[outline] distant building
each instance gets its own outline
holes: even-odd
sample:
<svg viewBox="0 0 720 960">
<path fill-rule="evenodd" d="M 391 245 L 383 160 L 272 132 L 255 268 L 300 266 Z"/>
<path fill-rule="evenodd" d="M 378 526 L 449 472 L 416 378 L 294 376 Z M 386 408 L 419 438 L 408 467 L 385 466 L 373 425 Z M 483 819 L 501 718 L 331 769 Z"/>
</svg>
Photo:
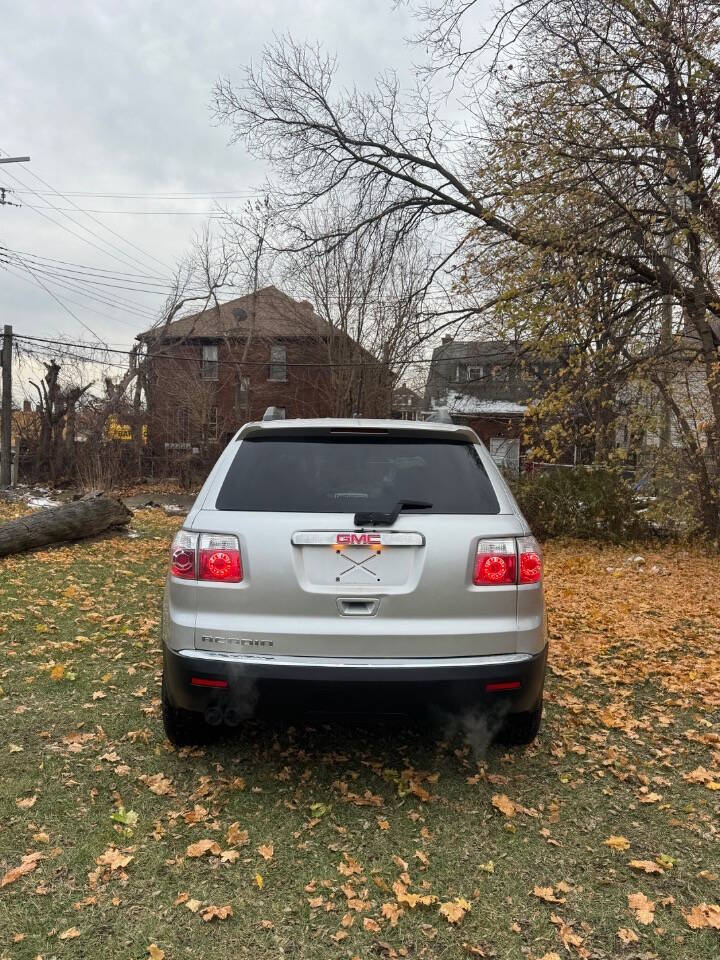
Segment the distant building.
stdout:
<svg viewBox="0 0 720 960">
<path fill-rule="evenodd" d="M 446 409 L 454 422 L 469 424 L 484 442 L 497 463 L 510 471 L 518 472 L 520 463 L 523 419 L 533 396 L 537 394 L 545 362 L 535 360 L 531 367 L 516 347 L 503 341 L 456 341 L 447 338 L 434 350 L 427 379 L 424 401 L 424 415 L 440 409 Z"/>
<path fill-rule="evenodd" d="M 146 394 L 147 402 L 148 444 L 156 454 L 163 450 L 202 453 L 225 444 L 244 422 L 261 419 L 268 406 L 275 406 L 288 418 L 362 414 L 371 417 L 386 412 L 390 404 L 387 375 L 384 367 L 346 334 L 341 334 L 317 314 L 309 302 L 295 300 L 272 285 L 244 296 L 140 334 L 137 339 L 146 344 L 148 354 Z"/>
<path fill-rule="evenodd" d="M 392 402 L 391 415 L 392 419 L 411 421 L 421 419 L 421 413 L 423 405 L 421 396 L 405 385 L 401 384 L 394 389 L 392 395 Z"/>
</svg>

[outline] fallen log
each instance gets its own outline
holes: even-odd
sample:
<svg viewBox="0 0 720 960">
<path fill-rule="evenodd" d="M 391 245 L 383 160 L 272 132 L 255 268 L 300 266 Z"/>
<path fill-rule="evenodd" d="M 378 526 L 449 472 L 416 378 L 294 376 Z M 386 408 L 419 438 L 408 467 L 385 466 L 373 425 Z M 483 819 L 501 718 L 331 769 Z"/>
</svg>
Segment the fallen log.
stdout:
<svg viewBox="0 0 720 960">
<path fill-rule="evenodd" d="M 0 557 L 52 544 L 78 540 L 95 536 L 108 530 L 127 525 L 133 514 L 120 500 L 99 495 L 93 495 L 60 506 L 43 509 L 0 526 Z"/>
</svg>

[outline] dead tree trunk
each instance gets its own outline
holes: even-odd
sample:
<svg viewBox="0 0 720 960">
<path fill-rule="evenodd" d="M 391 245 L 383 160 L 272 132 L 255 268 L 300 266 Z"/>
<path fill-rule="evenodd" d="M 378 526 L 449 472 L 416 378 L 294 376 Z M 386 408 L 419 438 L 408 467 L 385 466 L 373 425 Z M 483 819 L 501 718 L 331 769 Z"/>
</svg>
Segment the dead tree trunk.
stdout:
<svg viewBox="0 0 720 960">
<path fill-rule="evenodd" d="M 0 557 L 51 544 L 78 540 L 94 536 L 108 530 L 126 525 L 133 515 L 120 500 L 97 495 L 56 507 L 42 510 L 0 526 Z"/>
</svg>

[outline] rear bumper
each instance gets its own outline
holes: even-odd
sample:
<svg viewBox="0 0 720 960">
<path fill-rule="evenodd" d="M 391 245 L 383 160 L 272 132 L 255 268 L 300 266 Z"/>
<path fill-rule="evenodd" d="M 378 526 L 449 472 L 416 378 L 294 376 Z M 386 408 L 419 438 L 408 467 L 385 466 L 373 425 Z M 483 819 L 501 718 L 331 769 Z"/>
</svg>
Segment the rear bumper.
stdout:
<svg viewBox="0 0 720 960">
<path fill-rule="evenodd" d="M 169 698 L 176 707 L 199 712 L 244 698 L 256 699 L 258 694 L 284 691 L 282 696 L 300 703 L 310 703 L 315 696 L 334 692 L 343 697 L 352 686 L 360 687 L 366 701 L 370 684 L 374 685 L 372 698 L 385 693 L 390 699 L 405 694 L 415 701 L 434 702 L 466 700 L 471 702 L 505 700 L 513 711 L 533 710 L 542 695 L 548 646 L 537 654 L 514 654 L 473 657 L 362 660 L 358 659 L 237 655 L 190 649 L 173 651 L 164 646 L 164 677 Z"/>
</svg>

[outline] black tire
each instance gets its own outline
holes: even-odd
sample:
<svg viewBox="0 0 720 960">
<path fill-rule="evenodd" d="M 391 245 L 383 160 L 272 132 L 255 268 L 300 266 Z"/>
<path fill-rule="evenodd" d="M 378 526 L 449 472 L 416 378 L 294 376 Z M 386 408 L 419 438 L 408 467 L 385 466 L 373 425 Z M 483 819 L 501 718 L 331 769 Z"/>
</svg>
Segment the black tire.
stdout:
<svg viewBox="0 0 720 960">
<path fill-rule="evenodd" d="M 214 741 L 218 735 L 218 730 L 206 723 L 201 714 L 177 708 L 172 704 L 168 696 L 165 683 L 163 678 L 161 697 L 162 703 L 162 715 L 164 730 L 169 741 L 178 747 L 194 746 L 208 744 Z"/>
<path fill-rule="evenodd" d="M 506 719 L 496 738 L 498 742 L 507 745 L 526 745 L 532 743 L 538 735 L 541 725 L 543 710 L 543 703 L 542 699 L 534 710 L 511 714 Z"/>
</svg>

